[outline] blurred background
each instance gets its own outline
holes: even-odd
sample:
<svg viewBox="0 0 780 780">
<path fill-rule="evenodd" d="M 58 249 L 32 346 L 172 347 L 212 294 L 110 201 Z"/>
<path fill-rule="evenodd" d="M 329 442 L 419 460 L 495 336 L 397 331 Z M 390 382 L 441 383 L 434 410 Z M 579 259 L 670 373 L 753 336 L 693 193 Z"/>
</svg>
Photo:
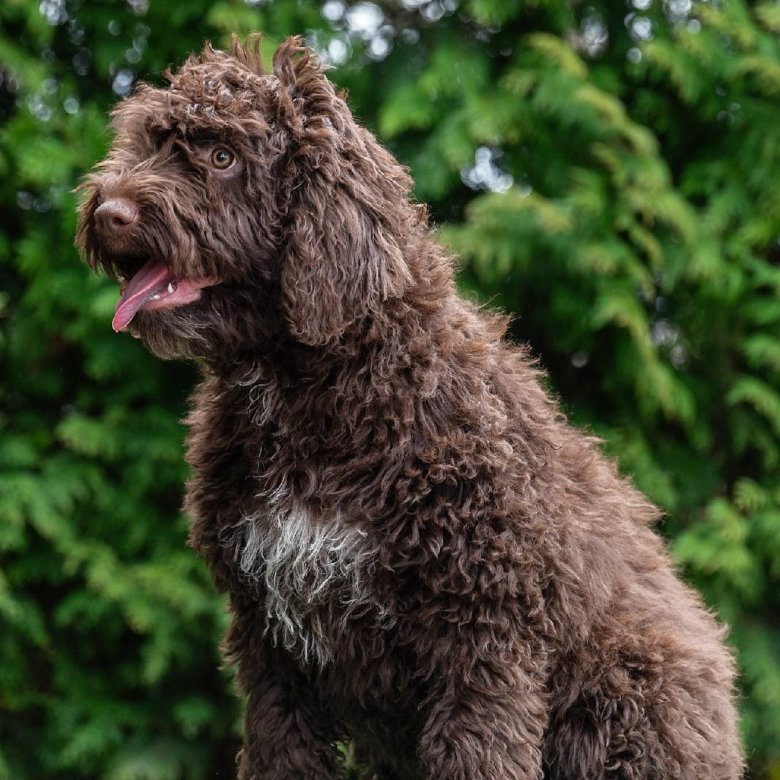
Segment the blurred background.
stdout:
<svg viewBox="0 0 780 780">
<path fill-rule="evenodd" d="M 116 286 L 88 273 L 73 247 L 75 184 L 106 149 L 108 107 L 143 79 L 161 83 L 161 72 L 209 39 L 222 46 L 233 32 L 265 31 L 265 53 L 288 34 L 301 32 L 331 65 L 356 114 L 414 173 L 417 199 L 428 202 L 440 236 L 461 258 L 460 284 L 467 294 L 514 312 L 513 337 L 531 344 L 570 418 L 604 438 L 608 450 L 667 515 L 662 529 L 684 574 L 725 622 L 740 663 L 743 730 L 753 778 L 779 780 L 780 766 L 780 3 L 739 0 L 379 0 L 364 2 L 297 0 L 2 0 L 0 18 L 0 779 L 169 780 L 232 777 L 240 714 L 228 671 L 220 671 L 218 645 L 226 617 L 202 564 L 186 546 L 187 521 L 181 514 L 183 415 L 195 368 L 152 359 L 132 338 L 110 331 Z"/>
</svg>

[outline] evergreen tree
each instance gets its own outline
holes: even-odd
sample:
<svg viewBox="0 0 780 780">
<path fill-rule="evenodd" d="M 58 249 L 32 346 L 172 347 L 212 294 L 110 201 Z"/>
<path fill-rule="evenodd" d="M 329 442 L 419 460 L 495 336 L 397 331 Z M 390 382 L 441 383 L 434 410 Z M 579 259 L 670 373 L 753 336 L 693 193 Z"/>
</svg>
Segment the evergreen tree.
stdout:
<svg viewBox="0 0 780 780">
<path fill-rule="evenodd" d="M 413 171 L 419 199 L 430 203 L 440 236 L 461 257 L 465 293 L 515 313 L 512 336 L 533 346 L 571 418 L 603 437 L 611 454 L 668 516 L 662 528 L 686 576 L 729 625 L 742 671 L 744 734 L 754 777 L 780 778 L 780 278 L 780 8 L 773 2 L 678 0 L 572 3 L 561 0 L 408 0 L 369 2 L 294 0 L 157 3 L 146 0 L 13 0 L 0 5 L 0 340 L 3 376 L 0 393 L 0 778 L 110 778 L 114 780 L 231 777 L 239 714 L 228 674 L 219 674 L 217 647 L 225 614 L 202 565 L 186 546 L 186 520 L 179 512 L 183 479 L 181 418 L 193 367 L 153 360 L 132 340 L 109 330 L 116 286 L 87 272 L 72 248 L 76 183 L 107 147 L 107 108 L 140 78 L 153 80 L 208 38 L 226 44 L 230 32 L 266 31 L 265 51 L 286 35 L 301 31 L 335 68 L 333 80 L 349 89 L 352 108 Z"/>
</svg>

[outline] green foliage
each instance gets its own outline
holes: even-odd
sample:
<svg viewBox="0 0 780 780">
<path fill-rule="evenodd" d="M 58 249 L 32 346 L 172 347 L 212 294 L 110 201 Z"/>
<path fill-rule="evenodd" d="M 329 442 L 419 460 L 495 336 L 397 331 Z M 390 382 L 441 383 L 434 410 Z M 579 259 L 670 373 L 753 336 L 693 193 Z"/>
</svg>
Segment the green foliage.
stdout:
<svg viewBox="0 0 780 780">
<path fill-rule="evenodd" d="M 551 0 L 423 0 L 373 5 L 307 0 L 152 2 L 11 0 L 0 5 L 0 338 L 3 361 L 0 424 L 0 778 L 103 777 L 116 780 L 215 777 L 232 773 L 238 714 L 228 679 L 217 671 L 224 611 L 202 566 L 186 547 L 186 521 L 179 513 L 183 471 L 180 420 L 193 369 L 152 360 L 134 341 L 109 330 L 116 290 L 81 266 L 72 247 L 76 182 L 105 149 L 107 108 L 133 77 L 153 79 L 207 38 L 226 44 L 230 32 L 266 31 L 265 53 L 286 34 L 301 32 L 339 66 L 332 77 L 350 91 L 353 108 L 413 170 L 419 199 L 429 201 L 442 239 L 461 257 L 463 290 L 517 314 L 512 334 L 533 345 L 571 417 L 600 435 L 623 468 L 668 513 L 663 529 L 686 576 L 729 624 L 742 671 L 743 727 L 754 777 L 780 777 L 780 273 L 780 13 L 775 2 L 653 3 L 645 10 L 599 0 L 585 4 Z"/>
</svg>

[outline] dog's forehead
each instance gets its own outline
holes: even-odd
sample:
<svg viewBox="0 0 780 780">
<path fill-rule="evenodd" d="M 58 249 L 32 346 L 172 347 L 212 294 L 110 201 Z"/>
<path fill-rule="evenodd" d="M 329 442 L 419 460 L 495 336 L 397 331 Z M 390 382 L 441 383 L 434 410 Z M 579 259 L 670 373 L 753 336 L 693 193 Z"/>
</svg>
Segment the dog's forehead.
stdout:
<svg viewBox="0 0 780 780">
<path fill-rule="evenodd" d="M 225 57 L 216 68 L 214 62 L 188 61 L 176 72 L 169 75 L 170 86 L 168 91 L 174 98 L 196 104 L 211 105 L 218 109 L 250 107 L 269 90 L 269 76 L 256 74 L 231 57 Z"/>
<path fill-rule="evenodd" d="M 273 90 L 274 76 L 255 74 L 233 60 L 232 67 L 215 68 L 213 63 L 188 62 L 177 72 L 169 75 L 170 86 L 164 88 L 141 84 L 133 94 L 118 105 L 113 114 L 113 123 L 117 136 L 137 136 L 142 133 L 165 133 L 177 129 L 185 133 L 223 133 L 227 130 L 235 130 L 246 136 L 248 131 L 263 132 L 269 127 L 266 118 L 269 97 Z"/>
</svg>

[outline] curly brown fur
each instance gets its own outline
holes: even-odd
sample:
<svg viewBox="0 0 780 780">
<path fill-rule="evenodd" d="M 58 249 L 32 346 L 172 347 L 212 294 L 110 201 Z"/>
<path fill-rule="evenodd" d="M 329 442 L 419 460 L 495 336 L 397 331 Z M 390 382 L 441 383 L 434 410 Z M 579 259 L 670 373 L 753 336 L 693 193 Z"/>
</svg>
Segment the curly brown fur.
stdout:
<svg viewBox="0 0 780 780">
<path fill-rule="evenodd" d="M 312 55 L 294 38 L 278 48 L 271 73 L 263 71 L 254 39 L 225 53 L 208 48 L 171 76 L 167 90 L 143 85 L 114 111 L 115 142 L 107 158 L 85 184 L 78 239 L 92 266 L 128 279 L 147 262 L 179 283 L 202 280 L 192 303 L 138 309 L 128 327 L 160 357 L 198 357 L 205 367 L 189 416 L 187 509 L 192 518 L 191 542 L 230 597 L 233 621 L 224 645 L 247 700 L 244 746 L 238 761 L 241 780 L 338 777 L 337 739 L 349 737 L 382 776 L 433 780 L 634 779 L 732 780 L 743 771 L 733 699 L 734 666 L 720 629 L 694 593 L 680 582 L 653 526 L 658 512 L 604 459 L 597 442 L 569 426 L 541 386 L 539 372 L 523 350 L 502 340 L 506 323 L 458 297 L 451 262 L 429 231 L 423 209 L 411 203 L 408 173 L 354 119 Z"/>
</svg>

